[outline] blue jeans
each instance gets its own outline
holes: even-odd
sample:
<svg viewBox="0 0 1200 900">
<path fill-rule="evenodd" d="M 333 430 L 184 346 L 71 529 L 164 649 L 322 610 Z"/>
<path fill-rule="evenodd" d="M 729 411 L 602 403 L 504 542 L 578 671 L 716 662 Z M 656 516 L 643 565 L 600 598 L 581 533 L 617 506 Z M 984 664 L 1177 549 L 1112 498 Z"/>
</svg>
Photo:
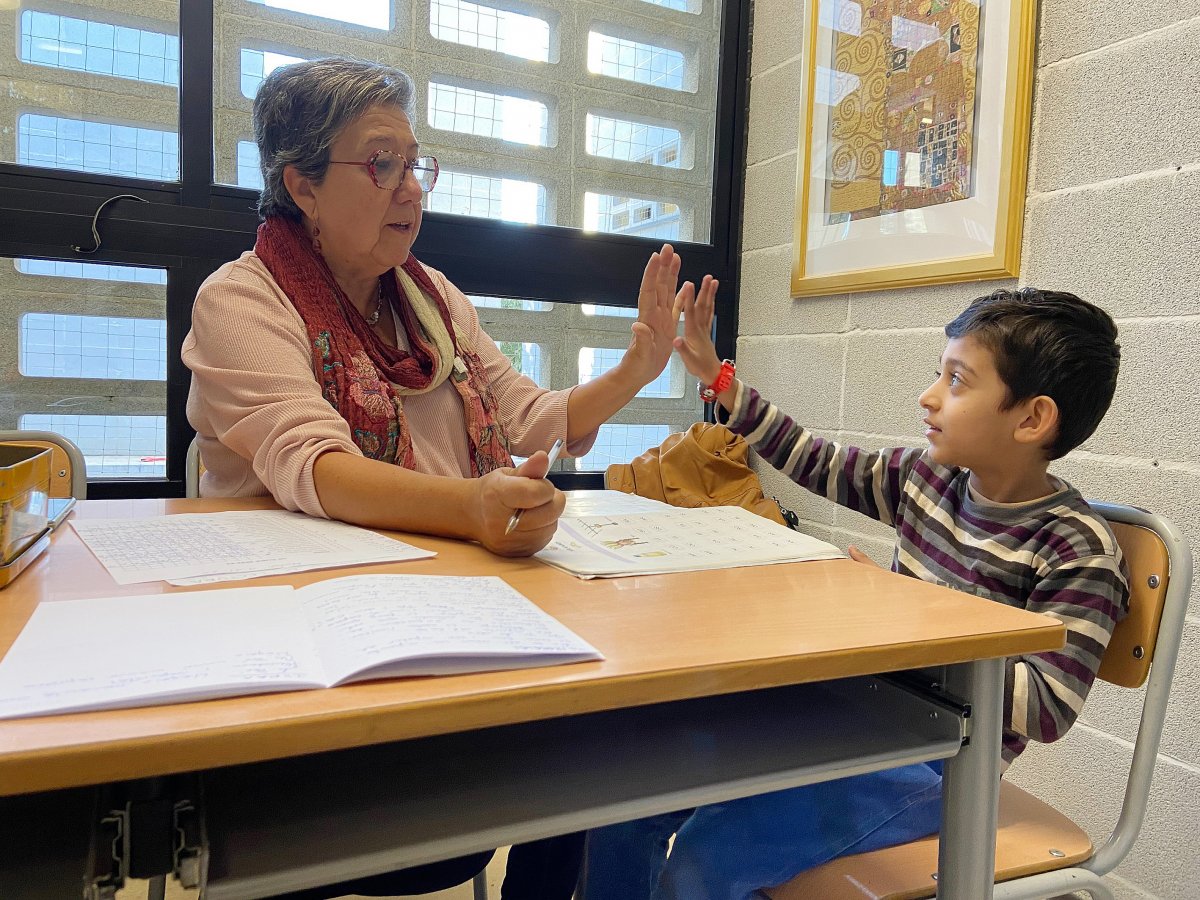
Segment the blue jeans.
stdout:
<svg viewBox="0 0 1200 900">
<path fill-rule="evenodd" d="M 938 831 L 941 807 L 941 761 L 857 776 L 675 812 L 593 830 L 589 834 L 582 900 L 749 900 L 760 895 L 757 889 L 784 883 L 797 874 L 842 855 L 866 852 L 915 840 Z M 669 859 L 665 856 L 670 835 L 676 835 Z"/>
</svg>

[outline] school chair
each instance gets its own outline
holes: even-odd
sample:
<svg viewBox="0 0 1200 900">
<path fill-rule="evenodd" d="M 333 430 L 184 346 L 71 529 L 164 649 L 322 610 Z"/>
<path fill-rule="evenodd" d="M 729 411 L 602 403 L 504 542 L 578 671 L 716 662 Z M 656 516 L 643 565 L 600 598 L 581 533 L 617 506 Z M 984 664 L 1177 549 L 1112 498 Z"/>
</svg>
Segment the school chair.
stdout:
<svg viewBox="0 0 1200 900">
<path fill-rule="evenodd" d="M 68 438 L 53 432 L 26 430 L 0 430 L 0 443 L 51 449 L 51 478 L 48 496 L 52 498 L 65 498 L 72 497 L 78 500 L 86 499 L 87 487 L 87 477 L 85 460 L 78 446 Z"/>
<path fill-rule="evenodd" d="M 1192 551 L 1171 521 L 1134 507 L 1095 502 L 1090 505 L 1108 520 L 1125 555 L 1131 575 L 1130 612 L 1114 631 L 1097 676 L 1113 685 L 1133 689 L 1140 688 L 1149 676 L 1120 815 L 1112 834 L 1098 850 L 1079 826 L 1050 806 L 1002 779 L 996 855 L 996 900 L 1034 900 L 1083 890 L 1098 900 L 1116 900 L 1103 880 L 1129 853 L 1143 824 L 1192 582 Z M 835 860 L 764 892 L 772 900 L 911 900 L 934 897 L 938 852 L 937 835 L 917 842 Z"/>
</svg>

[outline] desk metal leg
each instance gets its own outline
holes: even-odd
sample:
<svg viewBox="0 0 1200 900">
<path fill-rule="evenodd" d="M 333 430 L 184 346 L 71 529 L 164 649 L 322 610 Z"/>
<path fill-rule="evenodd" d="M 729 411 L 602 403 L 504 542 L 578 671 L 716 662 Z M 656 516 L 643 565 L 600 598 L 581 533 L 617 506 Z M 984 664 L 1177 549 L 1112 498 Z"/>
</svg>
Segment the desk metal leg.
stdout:
<svg viewBox="0 0 1200 900">
<path fill-rule="evenodd" d="M 942 829 L 939 849 L 937 897 L 941 900 L 986 900 L 993 896 L 996 829 L 1003 716 L 1004 662 L 1002 658 L 972 662 L 950 667 L 947 674 L 949 693 L 964 699 L 971 707 L 971 729 L 969 741 L 958 754 L 945 762 Z"/>
</svg>

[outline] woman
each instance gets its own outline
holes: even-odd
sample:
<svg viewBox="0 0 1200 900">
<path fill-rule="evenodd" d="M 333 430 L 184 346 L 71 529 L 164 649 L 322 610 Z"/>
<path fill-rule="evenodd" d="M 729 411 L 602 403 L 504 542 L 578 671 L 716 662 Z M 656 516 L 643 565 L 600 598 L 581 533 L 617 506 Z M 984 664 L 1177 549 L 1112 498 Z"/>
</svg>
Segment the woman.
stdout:
<svg viewBox="0 0 1200 900">
<path fill-rule="evenodd" d="M 675 295 L 680 262 L 669 245 L 653 255 L 644 272 L 630 347 L 618 366 L 594 380 L 566 391 L 545 391 L 517 372 L 481 328 L 472 304 L 442 274 L 419 263 L 410 252 L 421 226 L 423 193 L 434 188 L 437 160 L 421 155 L 412 125 L 415 89 L 408 75 L 383 65 L 327 58 L 276 69 L 262 84 L 254 103 L 254 127 L 265 182 L 258 207 L 264 219 L 253 251 L 215 271 L 199 290 L 182 358 L 193 374 L 187 410 L 206 469 L 200 485 L 204 497 L 272 495 L 283 507 L 366 526 L 470 539 L 502 555 L 530 555 L 549 543 L 564 505 L 563 495 L 543 479 L 548 463 L 544 449 L 561 437 L 570 455 L 587 452 L 601 424 L 662 372 L 669 359 L 682 303 L 695 293 L 689 282 Z M 574 887 L 583 836 L 571 835 L 512 848 L 503 896 L 505 900 L 569 898 Z M 472 877 L 490 853 L 305 894 L 309 897 L 434 891 Z M 515 510 L 524 510 L 512 534 L 504 527 Z M 514 471 L 511 451 L 530 459 Z"/>
<path fill-rule="evenodd" d="M 668 362 L 682 299 L 694 292 L 690 282 L 675 296 L 680 261 L 668 245 L 652 256 L 644 274 L 630 348 L 614 370 L 567 391 L 545 391 L 517 372 L 481 328 L 472 305 L 442 274 L 422 265 L 409 253 L 421 227 L 423 191 L 433 189 L 437 161 L 421 156 L 411 121 L 415 90 L 410 78 L 399 70 L 368 63 L 328 58 L 279 68 L 263 82 L 254 104 L 254 121 L 265 185 L 258 206 L 263 217 L 254 251 L 214 272 L 198 293 L 182 357 L 194 375 L 187 410 L 206 469 L 200 488 L 204 496 L 272 495 L 284 507 L 368 526 L 470 539 L 504 555 L 531 555 L 550 541 L 564 498 L 541 478 L 547 465 L 543 451 L 561 437 L 572 456 L 587 452 L 599 426 L 661 372 Z M 515 509 L 525 509 L 517 529 L 506 536 L 505 525 Z M 509 452 L 531 458 L 516 477 Z"/>
</svg>

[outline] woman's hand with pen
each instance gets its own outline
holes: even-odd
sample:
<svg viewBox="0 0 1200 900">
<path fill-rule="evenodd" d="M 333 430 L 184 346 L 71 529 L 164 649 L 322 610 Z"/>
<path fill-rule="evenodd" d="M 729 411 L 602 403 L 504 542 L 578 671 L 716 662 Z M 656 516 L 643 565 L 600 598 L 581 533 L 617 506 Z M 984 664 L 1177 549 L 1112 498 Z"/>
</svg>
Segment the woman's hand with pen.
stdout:
<svg viewBox="0 0 1200 900">
<path fill-rule="evenodd" d="M 537 451 L 519 467 L 499 469 L 471 482 L 475 487 L 475 501 L 470 512 L 473 519 L 472 533 L 475 540 L 492 552 L 502 556 L 516 557 L 532 555 L 550 543 L 565 505 L 565 495 L 544 478 L 551 463 L 546 451 Z M 506 533 L 509 520 L 519 511 L 518 522 L 510 532 Z"/>
</svg>

